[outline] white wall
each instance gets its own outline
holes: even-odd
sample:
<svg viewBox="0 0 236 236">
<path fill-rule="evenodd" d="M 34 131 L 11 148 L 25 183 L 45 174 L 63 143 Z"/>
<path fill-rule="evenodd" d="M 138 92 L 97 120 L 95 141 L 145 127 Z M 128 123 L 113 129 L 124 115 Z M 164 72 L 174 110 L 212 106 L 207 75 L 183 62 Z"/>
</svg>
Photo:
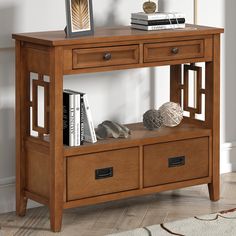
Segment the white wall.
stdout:
<svg viewBox="0 0 236 236">
<path fill-rule="evenodd" d="M 236 171 L 236 125 L 235 121 L 236 113 L 236 108 L 235 103 L 236 95 L 235 91 L 236 85 L 235 74 L 236 50 L 235 42 L 236 40 L 236 29 L 234 25 L 234 9 L 236 9 L 236 1 L 232 0 L 209 0 L 207 1 L 203 0 L 199 0 L 199 24 L 206 24 L 214 26 L 224 27 L 225 32 L 222 36 L 222 42 L 221 49 L 222 53 L 221 62 L 221 171 L 224 172 L 232 171 Z"/>
<path fill-rule="evenodd" d="M 10 211 L 14 209 L 14 186 L 15 166 L 14 129 L 15 131 L 14 116 L 14 75 L 15 71 L 14 66 L 14 43 L 11 37 L 11 32 L 23 32 L 64 29 L 65 23 L 65 15 L 64 0 L 43 0 L 39 1 L 29 0 L 0 0 L 0 7 L 0 125 L 0 212 Z M 96 125 L 106 119 L 116 120 L 122 123 L 126 123 L 140 121 L 144 112 L 151 107 L 158 107 L 164 102 L 169 100 L 169 93 L 166 93 L 168 86 L 168 68 L 163 68 L 139 69 L 113 72 L 89 74 L 78 76 L 67 76 L 64 81 L 64 86 L 70 88 L 77 89 L 88 93 L 90 103 L 94 119 Z M 222 46 L 223 52 L 222 69 L 222 116 L 221 133 L 223 161 L 222 166 L 222 171 L 230 171 L 234 166 L 234 158 L 236 135 L 236 126 L 234 120 L 236 113 L 236 108 L 231 101 L 235 100 L 234 90 L 235 86 L 234 71 L 235 52 L 236 48 L 234 44 L 236 35 L 236 30 L 233 25 L 233 13 L 236 3 L 234 0 L 207 0 L 209 1 L 199 0 L 199 23 L 215 26 L 226 26 L 226 33 Z M 142 6 L 143 0 L 93 0 L 94 10 L 94 20 L 96 26 L 113 25 L 128 25 L 130 22 L 130 12 L 142 11 Z M 159 9 L 164 9 L 174 11 L 181 11 L 186 13 L 187 21 L 191 23 L 193 20 L 193 2 L 189 0 L 159 0 L 161 5 Z"/>
<path fill-rule="evenodd" d="M 10 38 L 12 32 L 25 32 L 36 31 L 51 30 L 62 29 L 65 25 L 65 19 L 64 0 L 60 1 L 56 0 L 42 0 L 38 1 L 34 0 L 0 0 L 0 23 L 1 27 L 0 36 L 0 47 L 8 47 L 12 46 L 14 42 Z"/>
</svg>

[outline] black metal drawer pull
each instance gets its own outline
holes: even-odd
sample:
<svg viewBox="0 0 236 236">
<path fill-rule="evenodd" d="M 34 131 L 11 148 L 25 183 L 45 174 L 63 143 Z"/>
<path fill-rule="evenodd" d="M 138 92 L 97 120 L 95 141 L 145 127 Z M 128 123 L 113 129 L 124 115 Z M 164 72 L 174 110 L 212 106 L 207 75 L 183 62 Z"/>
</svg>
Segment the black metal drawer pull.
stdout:
<svg viewBox="0 0 236 236">
<path fill-rule="evenodd" d="M 176 167 L 185 165 L 185 156 L 179 156 L 177 157 L 173 157 L 168 159 L 168 167 Z"/>
<path fill-rule="evenodd" d="M 95 179 L 102 179 L 106 178 L 113 177 L 113 167 L 107 167 L 109 168 L 97 169 L 95 171 Z"/>
</svg>

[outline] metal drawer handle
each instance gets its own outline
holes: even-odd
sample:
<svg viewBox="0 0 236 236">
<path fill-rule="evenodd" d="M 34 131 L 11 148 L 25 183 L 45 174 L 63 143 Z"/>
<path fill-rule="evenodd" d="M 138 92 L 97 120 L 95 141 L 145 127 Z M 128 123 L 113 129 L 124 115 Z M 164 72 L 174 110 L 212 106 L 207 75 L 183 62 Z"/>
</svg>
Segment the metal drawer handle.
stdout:
<svg viewBox="0 0 236 236">
<path fill-rule="evenodd" d="M 106 178 L 113 177 L 113 167 L 107 167 L 109 168 L 97 169 L 95 171 L 95 179 L 102 179 Z"/>
<path fill-rule="evenodd" d="M 169 168 L 174 167 L 182 166 L 185 165 L 185 156 L 179 156 L 177 157 L 173 157 L 168 159 L 168 166 Z"/>
<path fill-rule="evenodd" d="M 103 59 L 107 61 L 111 59 L 112 57 L 111 53 L 107 53 L 109 52 L 105 53 L 104 54 Z"/>
<path fill-rule="evenodd" d="M 176 48 L 172 48 L 171 52 L 174 54 L 178 54 L 179 50 L 179 48 L 175 47 Z"/>
</svg>

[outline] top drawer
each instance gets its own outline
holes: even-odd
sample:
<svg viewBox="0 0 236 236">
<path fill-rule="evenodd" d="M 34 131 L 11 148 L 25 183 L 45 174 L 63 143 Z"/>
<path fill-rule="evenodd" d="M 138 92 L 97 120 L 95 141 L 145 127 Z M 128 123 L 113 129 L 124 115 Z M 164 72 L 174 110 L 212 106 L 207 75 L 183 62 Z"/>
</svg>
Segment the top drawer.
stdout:
<svg viewBox="0 0 236 236">
<path fill-rule="evenodd" d="M 117 65 L 135 64 L 139 62 L 139 45 L 130 45 L 129 46 L 125 46 L 103 47 L 96 48 L 82 49 L 74 49 L 73 52 L 73 69 L 78 69 L 96 67 L 101 67 Z"/>
<path fill-rule="evenodd" d="M 203 38 L 198 40 L 191 40 L 174 42 L 162 43 L 149 43 L 144 45 L 144 62 L 151 62 L 166 61 L 173 60 L 186 59 L 204 57 L 204 42 Z"/>
</svg>

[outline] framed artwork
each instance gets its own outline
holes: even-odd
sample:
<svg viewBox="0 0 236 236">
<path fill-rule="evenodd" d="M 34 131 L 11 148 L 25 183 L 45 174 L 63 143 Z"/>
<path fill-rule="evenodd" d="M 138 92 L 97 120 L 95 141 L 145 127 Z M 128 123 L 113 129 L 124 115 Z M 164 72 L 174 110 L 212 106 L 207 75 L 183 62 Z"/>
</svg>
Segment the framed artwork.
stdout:
<svg viewBox="0 0 236 236">
<path fill-rule="evenodd" d="M 94 30 L 93 17 L 92 0 L 65 0 L 66 2 L 66 11 L 67 25 L 65 31 L 67 35 L 67 37 L 72 37 L 82 35 L 89 35 L 93 34 Z"/>
</svg>

